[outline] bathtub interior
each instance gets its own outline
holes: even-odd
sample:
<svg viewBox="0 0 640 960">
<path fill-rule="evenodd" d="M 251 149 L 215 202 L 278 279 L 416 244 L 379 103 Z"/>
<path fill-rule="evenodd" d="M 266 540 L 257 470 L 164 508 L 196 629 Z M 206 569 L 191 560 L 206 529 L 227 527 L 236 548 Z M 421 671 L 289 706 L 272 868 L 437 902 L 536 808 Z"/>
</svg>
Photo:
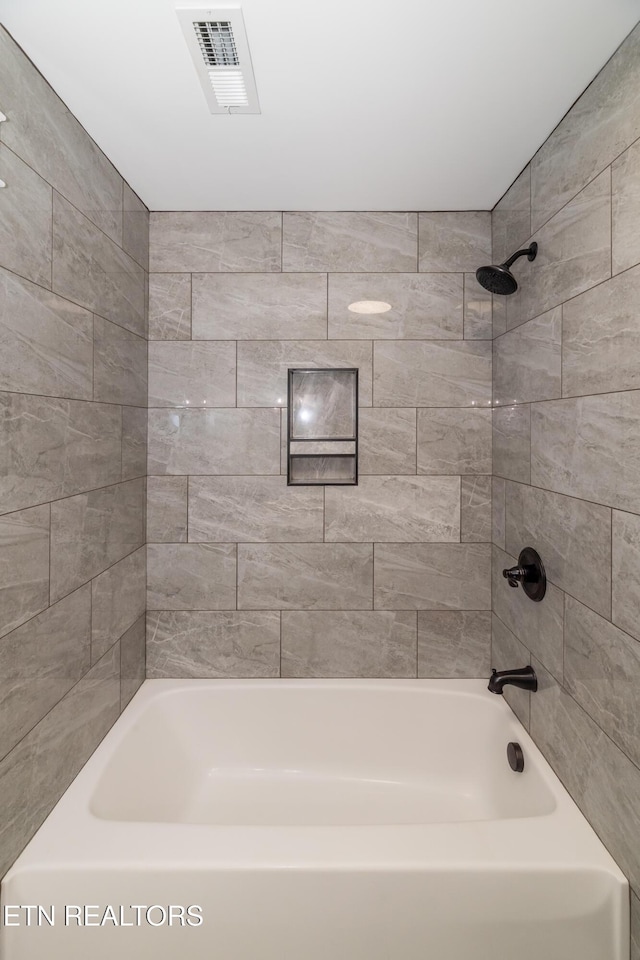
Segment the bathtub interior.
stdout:
<svg viewBox="0 0 640 960">
<path fill-rule="evenodd" d="M 334 682 L 330 691 L 318 684 L 219 684 L 214 690 L 197 686 L 162 692 L 145 703 L 111 755 L 90 799 L 92 816 L 106 820 L 261 826 L 413 824 L 537 817 L 551 814 L 557 804 L 536 755 L 525 755 L 525 772 L 516 775 L 509 767 L 506 755 L 507 741 L 522 739 L 522 729 L 503 703 L 475 690 L 387 684 L 383 693 L 372 683 Z"/>
</svg>

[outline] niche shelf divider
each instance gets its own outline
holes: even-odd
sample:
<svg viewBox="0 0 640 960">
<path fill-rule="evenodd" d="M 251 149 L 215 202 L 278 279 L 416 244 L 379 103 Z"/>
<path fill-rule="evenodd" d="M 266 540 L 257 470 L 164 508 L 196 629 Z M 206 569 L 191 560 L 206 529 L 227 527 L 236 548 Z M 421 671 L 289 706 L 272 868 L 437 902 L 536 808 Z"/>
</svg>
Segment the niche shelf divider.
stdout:
<svg viewBox="0 0 640 960">
<path fill-rule="evenodd" d="M 287 485 L 358 485 L 358 368 L 289 368 L 288 373 L 287 441 Z"/>
</svg>

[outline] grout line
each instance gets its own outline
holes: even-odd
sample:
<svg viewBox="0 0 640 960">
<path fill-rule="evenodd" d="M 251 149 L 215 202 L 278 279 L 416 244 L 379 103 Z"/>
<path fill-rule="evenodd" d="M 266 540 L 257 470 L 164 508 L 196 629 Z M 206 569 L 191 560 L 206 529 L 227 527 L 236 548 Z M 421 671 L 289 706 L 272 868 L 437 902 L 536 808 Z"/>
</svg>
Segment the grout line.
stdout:
<svg viewBox="0 0 640 960">
<path fill-rule="evenodd" d="M 50 275 L 51 290 L 53 293 L 54 287 L 54 263 L 55 257 L 54 226 L 54 192 L 52 187 L 51 190 L 51 228 L 50 232 L 51 252 Z"/>
<path fill-rule="evenodd" d="M 329 271 L 326 274 L 326 337 L 328 341 L 329 339 L 329 284 L 330 286 Z"/>
<path fill-rule="evenodd" d="M 610 203 L 610 218 L 609 229 L 610 233 L 609 237 L 610 245 L 610 276 L 612 279 L 614 275 L 613 268 L 613 162 L 609 166 Z"/>
<path fill-rule="evenodd" d="M 609 509 L 610 516 L 610 594 L 609 601 L 610 599 L 611 622 L 614 623 L 613 594 L 613 584 L 614 580 L 613 563 L 614 546 L 613 529 L 613 507 Z"/>
<path fill-rule="evenodd" d="M 51 503 L 48 504 L 49 526 L 48 553 L 48 579 L 49 583 L 48 592 L 48 606 L 44 609 L 48 609 L 52 606 L 51 591 L 51 581 L 52 559 L 52 518 Z"/>
<path fill-rule="evenodd" d="M 375 599 L 375 565 L 376 543 L 372 541 L 371 546 L 372 573 L 371 604 L 371 609 L 373 612 L 376 608 Z"/>
<path fill-rule="evenodd" d="M 562 681 L 561 686 L 565 687 L 566 677 L 566 598 L 567 594 L 563 592 L 562 603 Z"/>
<path fill-rule="evenodd" d="M 124 408 L 121 404 L 120 409 L 120 481 L 123 482 L 124 464 L 124 456 L 123 452 L 124 442 Z"/>
<path fill-rule="evenodd" d="M 564 303 L 560 305 L 560 399 L 564 398 L 564 341 L 565 335 L 564 312 Z"/>
<path fill-rule="evenodd" d="M 86 496 L 92 493 L 102 491 L 114 487 L 122 485 L 141 481 L 146 479 L 145 474 L 125 480 L 116 480 L 111 483 L 96 487 L 81 490 L 75 493 L 55 498 L 51 500 L 41 501 L 16 508 L 1 514 L 0 515 L 5 518 L 11 515 L 34 507 L 57 503 L 80 496 Z"/>
</svg>

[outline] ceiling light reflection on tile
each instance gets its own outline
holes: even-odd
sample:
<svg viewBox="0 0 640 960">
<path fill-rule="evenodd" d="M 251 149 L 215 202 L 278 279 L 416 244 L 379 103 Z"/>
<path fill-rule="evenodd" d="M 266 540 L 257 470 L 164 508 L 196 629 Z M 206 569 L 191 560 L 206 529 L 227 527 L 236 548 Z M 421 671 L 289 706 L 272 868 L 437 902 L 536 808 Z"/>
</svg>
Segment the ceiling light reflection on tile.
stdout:
<svg viewBox="0 0 640 960">
<path fill-rule="evenodd" d="M 386 313 L 392 309 L 392 305 L 383 301 L 370 301 L 365 300 L 352 303 L 348 306 L 348 311 L 359 314 L 369 314 L 367 315 Z"/>
</svg>

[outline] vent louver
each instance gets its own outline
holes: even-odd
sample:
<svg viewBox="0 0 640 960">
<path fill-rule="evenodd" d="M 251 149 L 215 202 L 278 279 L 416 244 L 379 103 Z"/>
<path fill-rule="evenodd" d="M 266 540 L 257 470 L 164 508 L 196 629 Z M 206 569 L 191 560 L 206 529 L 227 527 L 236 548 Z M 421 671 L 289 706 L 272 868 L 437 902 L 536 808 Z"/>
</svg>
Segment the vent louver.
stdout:
<svg viewBox="0 0 640 960">
<path fill-rule="evenodd" d="M 193 24 L 202 54 L 206 64 L 213 67 L 238 65 L 239 61 L 231 24 L 229 21 L 217 21 L 213 22 L 201 21 Z"/>
<path fill-rule="evenodd" d="M 177 10 L 179 19 L 203 89 L 212 113 L 245 114 L 258 114 L 260 110 L 242 14 L 240 8 L 194 9 Z"/>
</svg>

